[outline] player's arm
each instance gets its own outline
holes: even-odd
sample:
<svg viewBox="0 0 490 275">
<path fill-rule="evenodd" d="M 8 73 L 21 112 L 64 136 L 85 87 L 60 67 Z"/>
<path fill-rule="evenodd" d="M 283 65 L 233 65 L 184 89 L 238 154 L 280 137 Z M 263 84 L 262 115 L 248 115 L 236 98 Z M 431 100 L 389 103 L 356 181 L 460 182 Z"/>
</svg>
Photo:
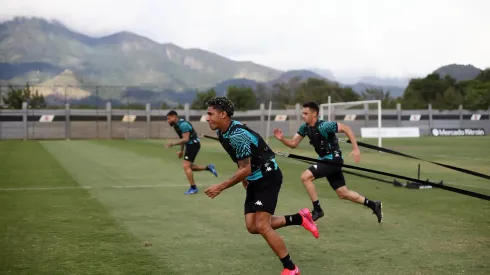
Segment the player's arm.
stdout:
<svg viewBox="0 0 490 275">
<path fill-rule="evenodd" d="M 238 166 L 238 169 L 232 177 L 226 180 L 220 184 L 221 191 L 222 190 L 224 190 L 233 186 L 240 182 L 244 181 L 251 173 L 251 157 L 247 157 L 247 158 L 240 160 L 237 162 Z"/>
<path fill-rule="evenodd" d="M 220 184 L 220 188 L 223 190 L 228 188 L 246 179 L 246 177 L 250 175 L 252 171 L 251 166 L 251 162 L 252 152 L 251 148 L 252 144 L 252 140 L 246 131 L 242 131 L 237 133 L 230 137 L 230 144 L 234 151 L 236 156 L 238 169 L 232 177 L 225 181 Z"/>
<path fill-rule="evenodd" d="M 296 134 L 295 133 L 292 139 L 287 139 L 283 138 L 282 143 L 287 146 L 294 149 L 294 148 L 298 147 L 298 144 L 303 140 L 303 136 Z"/>
<path fill-rule="evenodd" d="M 274 129 L 273 132 L 274 136 L 285 145 L 293 149 L 296 148 L 301 141 L 304 137 L 302 130 L 303 125 L 298 131 L 299 132 L 295 134 L 292 139 L 288 139 L 284 138 L 284 135 L 281 129 Z"/>
<path fill-rule="evenodd" d="M 183 150 L 183 148 L 184 144 L 185 144 L 189 141 L 190 133 L 191 132 L 186 132 L 182 134 L 183 137 L 177 141 L 175 142 L 171 142 L 170 145 L 173 146 L 177 145 L 181 145 L 181 149 Z"/>
<path fill-rule="evenodd" d="M 342 123 L 338 123 L 337 121 L 337 128 L 338 128 L 337 132 L 342 133 L 344 133 L 349 139 L 352 145 L 353 149 L 354 150 L 359 150 L 357 143 L 356 138 L 352 130 L 348 125 Z"/>
<path fill-rule="evenodd" d="M 186 122 L 182 123 L 181 123 L 179 127 L 182 133 L 182 139 L 178 140 L 177 142 L 171 143 L 171 146 L 179 145 L 183 145 L 189 142 L 190 137 L 190 133 L 192 129 L 190 123 Z M 183 148 L 182 149 L 183 151 Z"/>
</svg>

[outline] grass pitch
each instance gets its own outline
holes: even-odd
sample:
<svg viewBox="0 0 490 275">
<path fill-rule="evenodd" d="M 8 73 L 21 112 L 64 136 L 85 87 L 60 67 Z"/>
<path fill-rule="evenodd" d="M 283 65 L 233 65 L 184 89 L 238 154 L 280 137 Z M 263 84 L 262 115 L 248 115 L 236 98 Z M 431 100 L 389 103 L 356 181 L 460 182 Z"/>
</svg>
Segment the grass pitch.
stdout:
<svg viewBox="0 0 490 275">
<path fill-rule="evenodd" d="M 87 141 L 0 141 L 0 274 L 256 274 L 279 274 L 282 268 L 280 262 L 260 236 L 247 234 L 243 214 L 244 191 L 240 183 L 211 200 L 202 193 L 205 187 L 230 177 L 236 168 L 219 144 L 205 139 L 195 163 L 202 164 L 215 163 L 219 173 L 218 179 L 207 171 L 194 174 L 201 193 L 191 196 L 184 195 L 188 184 L 176 154 L 177 148 L 167 149 L 163 147 L 164 141 Z M 384 222 L 380 225 L 367 207 L 338 199 L 325 180 L 315 181 L 326 216 L 317 221 L 321 237 L 317 240 L 300 226 L 280 229 L 293 259 L 306 274 L 490 274 L 490 202 L 437 189 L 411 190 L 346 174 L 348 187 L 372 199 L 383 201 Z M 490 174 L 490 137 L 467 137 L 427 138 L 382 141 L 384 146 L 420 157 Z M 304 207 L 311 208 L 311 203 L 299 179 L 301 173 L 308 165 L 294 160 L 277 157 L 285 179 L 278 203 L 277 214 L 292 214 Z M 490 195 L 490 181 L 421 162 L 421 179 L 444 180 L 446 184 Z M 417 161 L 363 149 L 360 166 L 413 177 L 417 177 Z M 288 152 L 315 157 L 314 150 L 304 141 L 300 148 Z M 286 150 L 272 139 L 271 146 L 276 150 Z M 345 155 L 349 153 L 349 144 L 342 144 Z M 353 164 L 352 160 L 346 157 L 346 163 Z"/>
</svg>

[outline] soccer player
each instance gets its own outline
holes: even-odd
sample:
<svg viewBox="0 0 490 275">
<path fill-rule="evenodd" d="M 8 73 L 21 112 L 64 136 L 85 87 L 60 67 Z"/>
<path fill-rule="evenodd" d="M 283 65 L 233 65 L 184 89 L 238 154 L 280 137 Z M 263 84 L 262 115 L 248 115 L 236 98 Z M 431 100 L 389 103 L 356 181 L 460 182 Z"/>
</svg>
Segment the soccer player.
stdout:
<svg viewBox="0 0 490 275">
<path fill-rule="evenodd" d="M 177 153 L 178 157 L 180 158 L 184 157 L 183 165 L 184 171 L 190 184 L 190 189 L 184 194 L 194 194 L 198 193 L 198 189 L 195 183 L 193 175 L 193 171 L 202 171 L 206 170 L 211 172 L 217 177 L 218 175 L 214 165 L 210 164 L 206 166 L 193 164 L 200 149 L 200 141 L 191 123 L 183 119 L 179 119 L 177 112 L 172 110 L 167 113 L 167 122 L 173 127 L 180 139 L 175 142 L 170 142 L 166 145 L 167 149 L 173 146 L 180 145 L 181 149 Z M 184 146 L 185 148 L 185 154 L 184 151 Z"/>
<path fill-rule="evenodd" d="M 342 152 L 339 146 L 336 133 L 342 133 L 346 134 L 352 144 L 353 150 L 349 155 L 354 157 L 355 162 L 358 163 L 360 159 L 360 151 L 358 147 L 354 133 L 349 126 L 338 122 L 328 122 L 318 119 L 319 109 L 318 105 L 313 102 L 303 104 L 302 115 L 304 122 L 291 140 L 285 139 L 281 129 L 274 129 L 273 134 L 277 139 L 290 148 L 296 148 L 305 136 L 308 136 L 310 143 L 314 148 L 320 160 L 328 160 L 338 163 L 343 164 Z M 381 201 L 373 201 L 366 198 L 354 191 L 348 189 L 340 165 L 317 162 L 302 173 L 301 178 L 303 184 L 313 203 L 313 207 L 312 216 L 314 221 L 324 216 L 313 182 L 313 180 L 326 177 L 332 188 L 337 194 L 340 199 L 346 199 L 369 207 L 377 217 L 379 224 L 382 220 L 382 205 Z"/>
<path fill-rule="evenodd" d="M 231 119 L 234 113 L 234 105 L 227 97 L 216 97 L 208 100 L 207 120 L 211 129 L 215 130 L 220 142 L 233 161 L 237 164 L 238 168 L 234 175 L 221 183 L 209 187 L 204 191 L 210 198 L 214 198 L 226 189 L 231 187 L 240 182 L 246 190 L 246 196 L 244 207 L 245 221 L 248 232 L 252 234 L 260 234 L 266 241 L 281 261 L 284 268 L 281 275 L 296 275 L 300 274 L 298 266 L 294 264 L 289 254 L 284 241 L 275 230 L 286 226 L 301 225 L 318 239 L 318 229 L 313 221 L 309 209 L 305 208 L 293 215 L 279 216 L 274 216 L 279 193 L 283 179 L 282 173 L 275 159 L 275 154 L 264 141 L 260 135 L 241 123 Z"/>
</svg>

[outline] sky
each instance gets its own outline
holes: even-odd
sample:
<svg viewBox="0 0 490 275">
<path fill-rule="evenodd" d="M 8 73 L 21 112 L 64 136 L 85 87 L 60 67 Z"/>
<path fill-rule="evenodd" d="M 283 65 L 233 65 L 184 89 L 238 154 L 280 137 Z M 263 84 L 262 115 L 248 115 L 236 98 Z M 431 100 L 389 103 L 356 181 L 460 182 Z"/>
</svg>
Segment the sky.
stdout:
<svg viewBox="0 0 490 275">
<path fill-rule="evenodd" d="M 211 51 L 235 60 L 247 60 L 282 70 L 320 68 L 331 70 L 338 80 L 366 75 L 381 77 L 401 77 L 424 76 L 441 66 L 454 63 L 461 64 L 471 64 L 482 69 L 490 67 L 490 30 L 490 0 L 295 0 L 140 0 L 136 1 L 118 0 L 0 0 L 0 20 L 8 20 L 16 16 L 33 16 L 58 20 L 73 30 L 94 36 L 102 36 L 121 31 L 131 31 L 161 43 L 172 43 L 185 48 L 199 48 Z"/>
</svg>

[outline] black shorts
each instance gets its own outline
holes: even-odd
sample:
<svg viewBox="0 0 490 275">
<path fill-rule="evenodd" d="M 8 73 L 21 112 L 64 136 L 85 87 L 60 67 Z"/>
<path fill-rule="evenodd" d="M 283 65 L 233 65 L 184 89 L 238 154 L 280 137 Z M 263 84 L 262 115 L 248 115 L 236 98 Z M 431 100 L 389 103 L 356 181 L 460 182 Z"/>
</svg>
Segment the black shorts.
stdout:
<svg viewBox="0 0 490 275">
<path fill-rule="evenodd" d="M 309 172 L 310 170 L 315 178 L 316 179 L 326 177 L 329 183 L 333 190 L 336 190 L 341 187 L 346 185 L 344 176 L 342 170 L 342 165 L 338 165 L 321 163 L 316 163 L 308 168 Z M 343 160 L 337 160 L 334 162 L 343 163 Z"/>
<path fill-rule="evenodd" d="M 269 213 L 273 215 L 275 211 L 278 199 L 279 192 L 282 186 L 283 176 L 281 170 L 279 169 L 271 172 L 265 173 L 264 177 L 254 181 L 250 181 L 246 191 L 246 197 L 244 205 L 244 214 L 254 213 L 257 211 L 261 211 Z"/>
<path fill-rule="evenodd" d="M 186 144 L 185 148 L 184 159 L 192 163 L 194 162 L 197 155 L 200 149 L 200 143 L 198 142 L 196 143 L 190 144 Z"/>
</svg>

